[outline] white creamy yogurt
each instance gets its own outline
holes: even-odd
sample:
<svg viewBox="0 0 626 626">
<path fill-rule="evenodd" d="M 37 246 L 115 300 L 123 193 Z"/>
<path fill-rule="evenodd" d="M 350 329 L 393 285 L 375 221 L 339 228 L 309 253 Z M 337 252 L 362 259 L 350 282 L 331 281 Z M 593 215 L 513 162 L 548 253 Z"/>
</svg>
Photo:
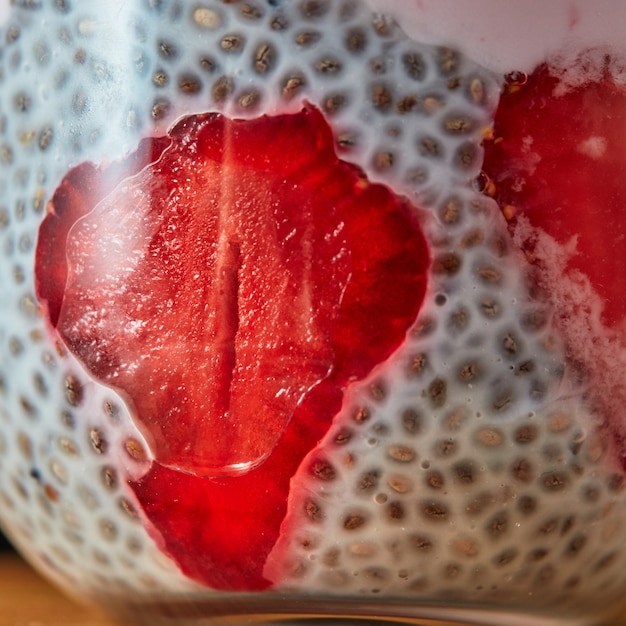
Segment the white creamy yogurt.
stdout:
<svg viewBox="0 0 626 626">
<path fill-rule="evenodd" d="M 464 0 L 367 0 L 374 9 L 392 14 L 409 36 L 425 43 L 450 45 L 459 48 L 475 61 L 494 71 L 505 72 L 515 70 L 530 71 L 537 64 L 553 53 L 573 47 L 608 47 L 619 54 L 626 53 L 626 38 L 624 34 L 626 23 L 626 4 L 619 0 L 547 0 Z"/>
</svg>

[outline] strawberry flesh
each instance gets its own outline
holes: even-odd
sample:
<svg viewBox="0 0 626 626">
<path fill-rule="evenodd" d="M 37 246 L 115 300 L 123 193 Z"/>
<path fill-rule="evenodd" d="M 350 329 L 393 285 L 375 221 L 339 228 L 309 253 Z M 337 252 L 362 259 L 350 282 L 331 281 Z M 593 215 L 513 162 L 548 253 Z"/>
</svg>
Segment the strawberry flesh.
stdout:
<svg viewBox="0 0 626 626">
<path fill-rule="evenodd" d="M 345 385 L 366 375 L 400 345 L 420 308 L 425 294 L 429 252 L 413 208 L 382 185 L 370 184 L 359 169 L 336 158 L 331 130 L 317 110 L 309 106 L 296 114 L 235 121 L 214 113 L 185 117 L 163 138 L 146 140 L 127 162 L 103 168 L 84 163 L 68 173 L 55 193 L 40 231 L 36 259 L 36 291 L 56 331 L 94 377 L 125 396 L 155 459 L 147 475 L 132 485 L 161 545 L 189 575 L 216 588 L 245 590 L 267 587 L 261 569 L 276 538 L 285 512 L 290 480 L 304 456 L 325 433 L 341 404 Z"/>
<path fill-rule="evenodd" d="M 576 237 L 576 248 L 568 263 L 568 273 L 579 272 L 586 276 L 603 304 L 602 322 L 613 329 L 623 323 L 626 312 L 626 222 L 623 218 L 626 201 L 626 88 L 615 83 L 607 69 L 602 77 L 595 77 L 576 87 L 564 88 L 560 77 L 544 63 L 527 77 L 516 76 L 505 88 L 496 113 L 493 138 L 485 143 L 484 171 L 492 181 L 496 199 L 507 217 L 513 233 L 521 215 L 533 226 L 548 234 L 559 244 L 564 245 Z M 536 260 L 533 237 L 528 237 L 522 244 L 530 260 Z"/>
</svg>

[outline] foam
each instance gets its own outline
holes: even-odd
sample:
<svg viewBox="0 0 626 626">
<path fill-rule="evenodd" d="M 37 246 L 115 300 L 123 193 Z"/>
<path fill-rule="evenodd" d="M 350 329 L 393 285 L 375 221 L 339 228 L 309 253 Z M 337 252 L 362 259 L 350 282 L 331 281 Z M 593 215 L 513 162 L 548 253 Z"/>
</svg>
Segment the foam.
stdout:
<svg viewBox="0 0 626 626">
<path fill-rule="evenodd" d="M 533 245 L 533 254 L 540 269 L 537 278 L 555 312 L 555 325 L 567 345 L 567 355 L 571 362 L 581 364 L 586 385 L 591 389 L 600 412 L 596 417 L 603 425 L 619 435 L 621 439 L 626 438 L 626 425 L 623 418 L 623 408 L 626 403 L 626 386 L 623 373 L 626 369 L 626 354 L 624 350 L 626 328 L 607 328 L 602 320 L 604 305 L 601 297 L 595 290 L 586 275 L 579 271 L 568 268 L 568 263 L 576 252 L 576 237 L 565 244 L 558 243 L 543 230 L 533 227 L 525 216 L 519 216 L 512 240 L 520 247 L 531 241 Z"/>
</svg>

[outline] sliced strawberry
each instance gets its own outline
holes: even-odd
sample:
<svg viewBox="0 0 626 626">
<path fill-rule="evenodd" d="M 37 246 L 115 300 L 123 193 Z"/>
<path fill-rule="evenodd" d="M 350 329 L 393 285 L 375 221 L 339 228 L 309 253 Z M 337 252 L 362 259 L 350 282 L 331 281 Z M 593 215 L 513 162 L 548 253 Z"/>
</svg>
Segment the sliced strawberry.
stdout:
<svg viewBox="0 0 626 626">
<path fill-rule="evenodd" d="M 57 325 L 64 293 L 67 274 L 66 247 L 58 243 L 66 241 L 71 226 L 103 197 L 109 194 L 123 177 L 133 175 L 146 165 L 155 161 L 170 142 L 168 137 L 143 140 L 135 153 L 122 163 L 116 163 L 103 170 L 88 162 L 80 165 L 71 170 L 61 182 L 47 208 L 47 215 L 40 227 L 36 256 L 36 266 L 42 270 L 36 273 L 36 287 L 40 300 L 45 304 L 47 315 L 53 325 Z"/>
<path fill-rule="evenodd" d="M 515 231 L 519 216 L 525 216 L 533 226 L 547 233 L 560 244 L 566 244 L 576 237 L 576 249 L 568 264 L 569 272 L 579 271 L 586 275 L 604 304 L 603 323 L 614 327 L 623 322 L 626 314 L 626 221 L 624 217 L 626 204 L 626 89 L 613 81 L 608 71 L 600 79 L 594 78 L 575 88 L 565 89 L 560 77 L 543 64 L 527 77 L 516 76 L 503 93 L 496 115 L 493 139 L 485 144 L 485 173 L 494 182 L 496 198 Z M 529 258 L 533 258 L 533 237 L 523 242 Z M 569 72 L 583 71 L 583 68 L 569 68 Z"/>
<path fill-rule="evenodd" d="M 287 512 L 287 500 L 291 479 L 306 454 L 328 430 L 332 416 L 340 410 L 343 392 L 335 382 L 327 379 L 316 386 L 301 402 L 274 451 L 264 463 L 244 475 L 209 478 L 203 478 L 175 471 L 156 463 L 142 480 L 132 484 L 146 514 L 157 531 L 155 538 L 162 543 L 163 549 L 175 559 L 185 574 L 214 588 L 228 590 L 262 590 L 270 585 L 262 574 L 267 556 L 278 539 L 280 526 Z"/>
<path fill-rule="evenodd" d="M 187 573 L 217 588 L 250 589 L 266 586 L 261 570 L 285 512 L 289 481 L 307 451 L 317 443 L 341 405 L 342 389 L 353 379 L 360 379 L 397 349 L 422 304 L 429 253 L 412 207 L 382 186 L 369 184 L 356 168 L 336 158 L 332 134 L 321 114 L 309 106 L 298 114 L 233 121 L 216 114 L 191 116 L 180 121 L 165 138 L 143 146 L 141 158 L 133 157 L 126 172 L 119 166 L 103 171 L 86 164 L 69 173 L 52 200 L 51 212 L 42 225 L 36 267 L 38 291 L 60 336 L 96 379 L 127 396 L 156 460 L 149 474 L 135 486 L 138 497 L 168 551 Z"/>
</svg>

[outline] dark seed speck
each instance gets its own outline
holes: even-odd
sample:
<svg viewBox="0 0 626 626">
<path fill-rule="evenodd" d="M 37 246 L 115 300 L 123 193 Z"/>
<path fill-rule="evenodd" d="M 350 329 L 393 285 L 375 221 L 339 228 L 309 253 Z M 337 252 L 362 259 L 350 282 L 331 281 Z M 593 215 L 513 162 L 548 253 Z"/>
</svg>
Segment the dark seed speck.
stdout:
<svg viewBox="0 0 626 626">
<path fill-rule="evenodd" d="M 422 505 L 421 510 L 422 515 L 428 520 L 437 521 L 445 521 L 448 517 L 449 512 L 447 508 L 444 504 L 436 502 L 427 502 Z"/>
<path fill-rule="evenodd" d="M 270 28 L 275 31 L 281 31 L 285 30 L 289 27 L 289 23 L 287 19 L 284 15 L 275 15 L 270 21 Z"/>
<path fill-rule="evenodd" d="M 421 415 L 413 409 L 409 408 L 402 413 L 402 424 L 404 431 L 409 434 L 414 435 L 418 434 L 422 431 L 423 425 L 423 421 Z"/>
<path fill-rule="evenodd" d="M 476 151 L 476 146 L 472 143 L 462 143 L 456 150 L 454 154 L 454 163 L 459 169 L 466 170 L 472 167 L 476 161 L 477 154 Z"/>
<path fill-rule="evenodd" d="M 522 444 L 527 444 L 532 442 L 537 439 L 538 434 L 538 430 L 536 426 L 530 425 L 527 425 L 518 427 L 514 434 L 514 438 L 517 443 Z"/>
<path fill-rule="evenodd" d="M 72 375 L 68 375 L 65 379 L 65 396 L 69 405 L 75 407 L 80 405 L 83 399 L 84 392 L 82 386 L 76 377 Z"/>
<path fill-rule="evenodd" d="M 413 547 L 418 551 L 422 553 L 426 552 L 430 552 L 434 547 L 433 543 L 429 538 L 422 535 L 414 535 L 410 537 L 410 542 Z"/>
<path fill-rule="evenodd" d="M 364 492 L 368 492 L 374 489 L 378 486 L 380 477 L 380 472 L 377 470 L 372 470 L 362 474 L 358 481 L 358 491 Z"/>
<path fill-rule="evenodd" d="M 104 466 L 101 471 L 101 478 L 102 482 L 106 489 L 111 490 L 115 490 L 119 483 L 117 472 L 112 466 Z"/>
<path fill-rule="evenodd" d="M 337 73 L 341 70 L 342 66 L 340 61 L 334 58 L 328 57 L 322 59 L 315 63 L 315 70 L 320 73 L 328 75 Z"/>
<path fill-rule="evenodd" d="M 440 275 L 454 276 L 460 271 L 462 264 L 462 259 L 458 254 L 450 252 L 438 255 L 434 260 L 432 269 L 433 273 Z"/>
<path fill-rule="evenodd" d="M 387 505 L 386 513 L 389 520 L 395 521 L 400 520 L 404 518 L 406 514 L 403 504 L 400 502 L 392 502 Z"/>
<path fill-rule="evenodd" d="M 584 534 L 579 534 L 574 536 L 568 544 L 563 554 L 566 557 L 572 558 L 578 555 L 580 551 L 584 548 L 587 542 L 587 538 Z"/>
<path fill-rule="evenodd" d="M 353 28 L 348 31 L 345 41 L 346 48 L 351 52 L 356 53 L 360 52 L 364 50 L 367 44 L 367 38 L 366 34 L 364 30 L 360 28 Z"/>
<path fill-rule="evenodd" d="M 501 567 L 509 564 L 518 556 L 519 552 L 517 548 L 509 548 L 494 557 L 493 562 L 497 567 Z"/>
<path fill-rule="evenodd" d="M 403 54 L 401 59 L 403 67 L 408 77 L 418 81 L 423 79 L 426 73 L 426 65 L 421 55 L 416 52 L 408 52 Z"/>
<path fill-rule="evenodd" d="M 469 485 L 474 483 L 475 479 L 475 472 L 473 463 L 470 461 L 461 461 L 463 462 L 456 463 L 453 468 L 453 474 L 456 481 L 461 484 L 465 485 Z"/>
<path fill-rule="evenodd" d="M 261 94 L 257 91 L 250 91 L 240 96 L 237 101 L 239 106 L 243 109 L 250 109 L 257 105 L 261 98 Z"/>
<path fill-rule="evenodd" d="M 441 147 L 439 143 L 435 138 L 431 137 L 423 137 L 418 143 L 418 147 L 420 154 L 424 157 L 430 157 L 437 158 L 441 156 L 443 152 Z"/>
<path fill-rule="evenodd" d="M 396 102 L 395 108 L 398 113 L 402 114 L 406 114 L 414 110 L 418 107 L 419 101 L 416 95 L 408 95 L 403 97 Z"/>
<path fill-rule="evenodd" d="M 445 480 L 442 473 L 436 470 L 430 470 L 426 475 L 426 483 L 430 488 L 438 490 L 442 488 L 445 484 Z"/>
<path fill-rule="evenodd" d="M 264 16 L 262 10 L 258 7 L 249 3 L 245 3 L 245 4 L 241 6 L 239 10 L 241 15 L 246 19 L 255 20 L 259 19 Z"/>
<path fill-rule="evenodd" d="M 305 78 L 299 75 L 295 75 L 286 79 L 282 88 L 282 95 L 289 99 L 296 96 L 302 89 L 306 83 Z"/>
<path fill-rule="evenodd" d="M 347 530 L 355 530 L 363 526 L 366 521 L 365 517 L 359 514 L 350 514 L 344 519 L 343 526 Z"/>
<path fill-rule="evenodd" d="M 520 497 L 518 501 L 517 507 L 520 512 L 524 515 L 528 515 L 534 513 L 537 509 L 537 503 L 535 497 L 525 495 Z"/>
<path fill-rule="evenodd" d="M 566 488 L 569 482 L 568 475 L 563 472 L 555 471 L 543 473 L 540 480 L 542 486 L 545 490 L 550 492 L 561 491 Z"/>
<path fill-rule="evenodd" d="M 439 52 L 439 68 L 443 75 L 448 75 L 457 70 L 459 62 L 459 55 L 455 50 L 448 48 L 441 48 Z"/>
<path fill-rule="evenodd" d="M 255 51 L 254 58 L 254 67 L 257 72 L 261 74 L 267 73 L 271 68 L 275 55 L 275 51 L 271 45 L 265 43 L 258 46 Z"/>
<path fill-rule="evenodd" d="M 217 64 L 215 60 L 209 57 L 204 56 L 199 59 L 199 65 L 202 70 L 208 73 L 212 73 L 217 68 Z"/>
<path fill-rule="evenodd" d="M 439 408 L 443 406 L 447 399 L 447 383 L 444 379 L 436 378 L 429 384 L 427 394 L 431 402 L 431 405 L 435 408 Z"/>
<path fill-rule="evenodd" d="M 166 100 L 156 100 L 152 108 L 152 115 L 153 119 L 158 120 L 164 118 L 167 114 L 170 108 L 170 103 Z"/>
<path fill-rule="evenodd" d="M 306 515 L 310 520 L 315 521 L 321 521 L 324 517 L 323 512 L 321 508 L 318 503 L 311 499 L 306 501 L 304 506 Z"/>
<path fill-rule="evenodd" d="M 526 458 L 521 458 L 514 461 L 511 466 L 511 473 L 514 478 L 522 482 L 527 483 L 531 481 L 534 477 L 534 473 L 532 464 Z"/>
<path fill-rule="evenodd" d="M 486 532 L 492 537 L 499 537 L 505 534 L 509 526 L 509 518 L 507 512 L 501 511 L 494 515 L 487 523 L 485 527 Z"/>
<path fill-rule="evenodd" d="M 391 152 L 380 152 L 375 155 L 374 160 L 374 166 L 377 171 L 385 171 L 391 169 L 394 163 L 394 154 Z"/>
<path fill-rule="evenodd" d="M 166 86 L 168 82 L 168 77 L 167 73 L 163 70 L 157 70 L 152 77 L 152 82 L 157 88 L 161 88 Z"/>
<path fill-rule="evenodd" d="M 220 42 L 220 48 L 226 52 L 236 53 L 240 52 L 244 47 L 245 41 L 243 37 L 235 34 L 231 34 L 223 37 Z"/>
<path fill-rule="evenodd" d="M 303 0 L 300 5 L 300 11 L 303 17 L 310 19 L 322 17 L 329 9 L 329 4 L 328 0 Z"/>
<path fill-rule="evenodd" d="M 221 103 L 225 102 L 232 92 L 234 88 L 233 82 L 230 78 L 226 76 L 222 76 L 215 82 L 212 88 L 212 94 L 213 98 L 216 103 Z"/>
<path fill-rule="evenodd" d="M 18 113 L 25 113 L 30 109 L 31 105 L 31 99 L 29 95 L 23 92 L 16 94 L 14 99 L 14 103 L 15 109 Z"/>
<path fill-rule="evenodd" d="M 338 93 L 336 94 L 332 94 L 326 97 L 323 102 L 323 106 L 324 112 L 328 114 L 332 114 L 337 112 L 342 109 L 346 102 L 346 98 L 344 94 Z"/>
<path fill-rule="evenodd" d="M 336 479 L 336 472 L 333 466 L 328 462 L 324 460 L 319 459 L 314 461 L 310 467 L 310 473 L 316 478 L 323 481 L 330 481 Z"/>
<path fill-rule="evenodd" d="M 549 550 L 545 548 L 537 548 L 530 551 L 527 556 L 527 560 L 533 562 L 540 562 L 549 554 Z"/>
<path fill-rule="evenodd" d="M 377 84 L 372 86 L 371 91 L 371 100 L 374 107 L 380 111 L 384 111 L 388 110 L 392 103 L 392 96 L 390 90 L 384 85 Z"/>
<path fill-rule="evenodd" d="M 458 446 L 455 440 L 451 438 L 439 440 L 434 444 L 433 449 L 434 454 L 438 457 L 442 458 L 451 456 L 456 453 Z"/>
<path fill-rule="evenodd" d="M 175 45 L 169 42 L 165 41 L 160 41 L 158 44 L 158 49 L 159 55 L 164 59 L 173 59 L 178 55 L 178 51 Z"/>
<path fill-rule="evenodd" d="M 317 43 L 321 38 L 321 34 L 316 31 L 306 30 L 308 31 L 302 31 L 296 34 L 294 40 L 297 45 L 302 47 L 306 47 L 311 46 Z"/>
<path fill-rule="evenodd" d="M 49 147 L 52 142 L 53 136 L 53 132 L 52 127 L 46 126 L 39 132 L 38 141 L 39 148 L 44 151 Z"/>
<path fill-rule="evenodd" d="M 95 452 L 99 454 L 105 454 L 108 449 L 108 443 L 103 434 L 99 429 L 94 428 L 90 432 L 90 439 L 91 445 Z"/>
</svg>

